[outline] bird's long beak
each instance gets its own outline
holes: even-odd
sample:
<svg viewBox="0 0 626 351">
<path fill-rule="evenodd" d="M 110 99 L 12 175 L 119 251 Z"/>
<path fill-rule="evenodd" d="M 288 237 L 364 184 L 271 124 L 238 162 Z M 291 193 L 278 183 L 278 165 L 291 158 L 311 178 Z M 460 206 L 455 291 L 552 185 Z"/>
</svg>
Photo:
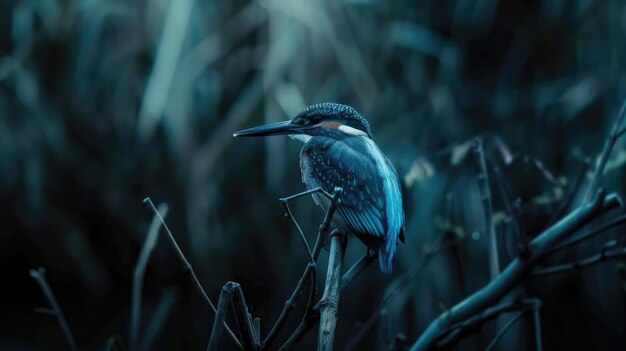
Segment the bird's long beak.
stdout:
<svg viewBox="0 0 626 351">
<path fill-rule="evenodd" d="M 233 133 L 233 137 L 263 136 L 273 135 L 290 134 L 303 134 L 304 126 L 292 123 L 291 120 L 287 121 L 269 124 L 255 127 L 243 130 Z"/>
</svg>

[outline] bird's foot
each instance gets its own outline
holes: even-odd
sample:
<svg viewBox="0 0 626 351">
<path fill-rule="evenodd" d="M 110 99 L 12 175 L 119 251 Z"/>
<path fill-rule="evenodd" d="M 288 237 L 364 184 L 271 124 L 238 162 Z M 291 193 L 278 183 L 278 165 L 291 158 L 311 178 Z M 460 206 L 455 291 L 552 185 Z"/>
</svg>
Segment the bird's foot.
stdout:
<svg viewBox="0 0 626 351">
<path fill-rule="evenodd" d="M 324 250 L 328 251 L 330 246 L 330 242 L 333 236 L 339 236 L 343 238 L 343 235 L 339 230 L 335 229 L 330 232 L 329 233 L 327 237 L 324 241 L 323 246 Z"/>
<path fill-rule="evenodd" d="M 337 236 L 340 237 L 344 245 L 345 245 L 347 239 L 347 235 L 343 233 L 336 229 L 335 229 L 329 233 L 328 239 L 329 243 L 333 236 Z"/>
</svg>

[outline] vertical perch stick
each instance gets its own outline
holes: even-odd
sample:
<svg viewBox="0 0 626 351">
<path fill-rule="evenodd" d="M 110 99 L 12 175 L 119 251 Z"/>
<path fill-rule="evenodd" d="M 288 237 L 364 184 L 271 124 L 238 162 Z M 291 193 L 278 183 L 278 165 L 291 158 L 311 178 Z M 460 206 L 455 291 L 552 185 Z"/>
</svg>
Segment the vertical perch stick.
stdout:
<svg viewBox="0 0 626 351">
<path fill-rule="evenodd" d="M 320 322 L 318 351 L 323 351 L 332 350 L 338 314 L 338 310 L 340 290 L 341 274 L 346 245 L 344 238 L 338 235 L 332 235 L 331 240 L 329 254 L 329 263 L 327 273 L 325 290 L 322 298 L 320 302 Z"/>
<path fill-rule="evenodd" d="M 226 284 L 233 290 L 232 303 L 238 327 L 241 335 L 243 350 L 259 350 L 260 346 L 254 335 L 255 333 L 252 320 L 249 313 L 241 287 L 238 283 L 230 282 Z"/>
<path fill-rule="evenodd" d="M 224 323 L 226 315 L 232 296 L 233 292 L 233 288 L 232 284 L 228 283 L 222 289 L 218 302 L 217 310 L 211 334 L 209 343 L 207 347 L 207 351 L 219 350 L 220 340 L 224 330 Z"/>
<path fill-rule="evenodd" d="M 260 349 L 260 343 L 255 336 L 255 330 L 252 323 L 252 320 L 247 308 L 241 287 L 237 282 L 228 282 L 222 289 L 219 300 L 215 319 L 207 351 L 220 349 L 220 339 L 226 326 L 224 322 L 229 305 L 232 305 L 237 323 L 242 339 L 242 349 L 251 351 Z"/>
</svg>

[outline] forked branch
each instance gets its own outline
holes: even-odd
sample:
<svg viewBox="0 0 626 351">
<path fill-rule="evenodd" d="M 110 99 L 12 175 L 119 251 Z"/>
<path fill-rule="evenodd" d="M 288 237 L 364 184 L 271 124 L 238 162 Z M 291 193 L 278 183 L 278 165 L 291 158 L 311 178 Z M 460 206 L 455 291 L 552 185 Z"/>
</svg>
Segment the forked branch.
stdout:
<svg viewBox="0 0 626 351">
<path fill-rule="evenodd" d="M 538 262 L 545 257 L 551 248 L 561 243 L 578 230 L 594 219 L 610 210 L 622 205 L 621 201 L 616 194 L 605 195 L 604 191 L 600 190 L 590 202 L 585 203 L 555 224 L 547 229 L 532 240 L 527 248 L 503 270 L 501 274 L 484 287 L 457 304 L 434 320 L 421 335 L 411 348 L 411 351 L 427 350 L 434 346 L 436 340 L 452 326 L 476 315 L 501 299 L 522 281 Z"/>
<path fill-rule="evenodd" d="M 316 276 L 316 262 L 321 251 L 323 240 L 328 234 L 329 228 L 336 209 L 336 203 L 341 193 L 341 188 L 336 188 L 333 194 L 329 194 L 320 188 L 316 188 L 294 195 L 280 199 L 287 212 L 287 217 L 292 223 L 297 230 L 309 255 L 309 262 L 290 297 L 285 303 L 283 308 L 279 316 L 268 334 L 262 343 L 262 350 L 268 350 L 275 340 L 285 323 L 286 319 L 303 293 L 309 283 L 315 284 Z M 319 228 L 314 248 L 311 250 L 305 237 L 289 207 L 289 201 L 295 199 L 314 193 L 319 193 L 329 199 L 329 206 L 327 210 L 323 221 Z M 310 305 L 315 298 L 317 289 L 314 285 L 311 291 L 308 305 Z M 306 309 L 303 319 L 308 318 L 309 308 Z"/>
</svg>

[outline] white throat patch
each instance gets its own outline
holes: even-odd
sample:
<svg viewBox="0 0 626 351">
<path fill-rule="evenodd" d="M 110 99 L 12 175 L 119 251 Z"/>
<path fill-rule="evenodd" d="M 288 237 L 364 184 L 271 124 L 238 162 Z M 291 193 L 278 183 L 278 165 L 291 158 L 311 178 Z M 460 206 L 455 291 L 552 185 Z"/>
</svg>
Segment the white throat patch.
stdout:
<svg viewBox="0 0 626 351">
<path fill-rule="evenodd" d="M 303 143 L 307 143 L 312 137 L 312 136 L 304 134 L 291 134 L 290 133 L 289 138 L 302 141 Z"/>
</svg>

